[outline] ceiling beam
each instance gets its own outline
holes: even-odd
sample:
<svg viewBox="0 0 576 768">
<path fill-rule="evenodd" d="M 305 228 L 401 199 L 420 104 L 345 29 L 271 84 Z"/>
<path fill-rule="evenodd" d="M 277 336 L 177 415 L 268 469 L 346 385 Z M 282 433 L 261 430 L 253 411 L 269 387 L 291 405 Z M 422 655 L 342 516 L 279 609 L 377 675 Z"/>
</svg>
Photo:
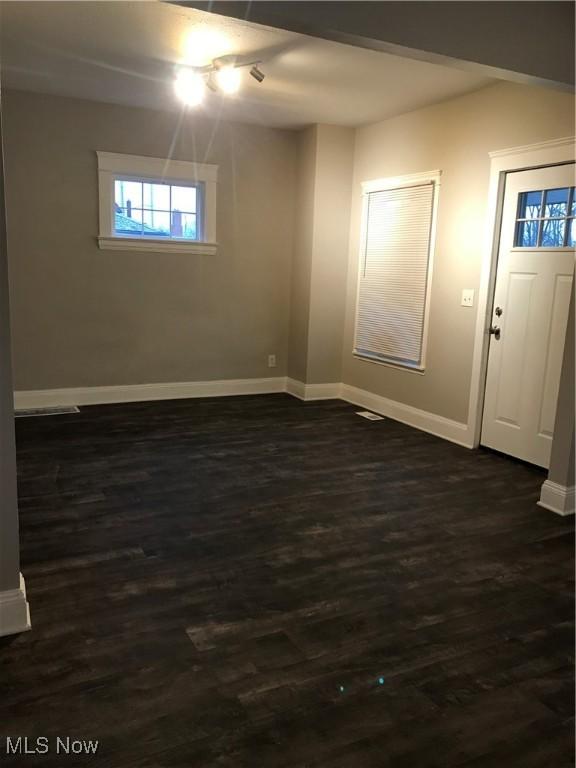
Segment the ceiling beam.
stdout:
<svg viewBox="0 0 576 768">
<path fill-rule="evenodd" d="M 532 84 L 552 86 L 566 90 L 574 90 L 574 4 L 568 1 L 504 0 L 491 2 L 416 0 L 368 2 L 326 0 L 311 2 L 257 0 L 253 2 L 237 2 L 233 0 L 214 0 L 205 3 L 188 0 L 176 4 L 348 44 L 439 64 L 461 68 L 487 76 Z"/>
</svg>

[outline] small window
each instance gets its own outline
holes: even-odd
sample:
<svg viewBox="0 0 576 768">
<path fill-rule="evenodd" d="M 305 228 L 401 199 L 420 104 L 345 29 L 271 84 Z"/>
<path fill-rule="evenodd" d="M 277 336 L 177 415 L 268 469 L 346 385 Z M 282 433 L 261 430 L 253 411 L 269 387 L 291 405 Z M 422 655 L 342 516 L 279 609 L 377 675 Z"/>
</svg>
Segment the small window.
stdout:
<svg viewBox="0 0 576 768">
<path fill-rule="evenodd" d="M 518 209 L 515 240 L 515 247 L 528 248 L 549 248 L 572 247 L 576 246 L 576 229 L 574 222 L 576 211 L 575 188 L 571 187 L 526 192 L 520 193 L 518 201 Z"/>
<path fill-rule="evenodd" d="M 99 152 L 100 233 L 98 239 L 101 248 L 120 250 L 144 250 L 204 253 L 216 253 L 215 220 L 217 166 L 181 161 L 169 161 L 162 159 Z"/>
<path fill-rule="evenodd" d="M 354 354 L 373 361 L 423 371 L 425 366 L 426 333 L 435 227 L 435 217 L 440 179 L 440 171 L 431 173 L 364 183 L 363 223 Z"/>
<path fill-rule="evenodd" d="M 196 241 L 201 239 L 198 217 L 200 200 L 202 193 L 201 185 L 190 185 L 186 186 L 163 183 L 154 183 L 122 178 L 115 178 L 114 234 L 118 236 L 179 239 Z"/>
</svg>

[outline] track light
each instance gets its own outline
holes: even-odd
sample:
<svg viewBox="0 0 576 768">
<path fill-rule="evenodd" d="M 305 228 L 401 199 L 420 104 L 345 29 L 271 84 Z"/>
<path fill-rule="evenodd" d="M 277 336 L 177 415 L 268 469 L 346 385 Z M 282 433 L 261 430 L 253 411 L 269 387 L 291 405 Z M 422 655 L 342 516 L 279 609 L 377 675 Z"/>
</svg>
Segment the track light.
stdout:
<svg viewBox="0 0 576 768">
<path fill-rule="evenodd" d="M 220 90 L 225 94 L 230 95 L 237 93 L 240 87 L 241 77 L 240 71 L 232 65 L 222 67 L 216 70 L 216 81 Z"/>
<path fill-rule="evenodd" d="M 177 95 L 182 102 L 188 106 L 198 106 L 203 102 L 206 92 L 206 85 L 204 77 L 198 72 L 190 69 L 183 68 L 178 73 L 175 80 L 175 90 Z"/>
<path fill-rule="evenodd" d="M 257 65 L 253 65 L 250 70 L 249 74 L 259 83 L 260 83 L 264 80 L 265 76 L 265 74 L 261 71 Z"/>
<path fill-rule="evenodd" d="M 234 95 L 239 91 L 242 78 L 242 69 L 250 67 L 249 73 L 258 83 L 262 83 L 265 77 L 264 73 L 259 68 L 260 61 L 255 61 L 243 63 L 230 63 L 230 56 L 227 61 L 223 58 L 213 60 L 211 64 L 201 67 L 193 68 L 184 66 L 178 70 L 174 83 L 175 91 L 179 99 L 187 106 L 198 106 L 204 101 L 208 89 L 214 92 L 219 91 L 226 95 Z"/>
</svg>

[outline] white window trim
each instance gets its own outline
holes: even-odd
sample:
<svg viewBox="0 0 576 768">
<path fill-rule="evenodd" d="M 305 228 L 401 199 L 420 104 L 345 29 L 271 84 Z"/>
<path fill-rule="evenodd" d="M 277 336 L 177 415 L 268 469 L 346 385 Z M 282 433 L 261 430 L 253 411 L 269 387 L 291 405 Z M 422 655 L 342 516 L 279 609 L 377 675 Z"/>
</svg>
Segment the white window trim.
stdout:
<svg viewBox="0 0 576 768">
<path fill-rule="evenodd" d="M 194 162 L 97 151 L 99 191 L 99 227 L 98 244 L 101 249 L 114 250 L 146 251 L 213 255 L 217 253 L 216 224 L 216 191 L 219 166 Z M 114 179 L 121 174 L 170 182 L 202 183 L 204 189 L 201 227 L 202 241 L 187 241 L 183 240 L 121 236 L 115 236 L 113 227 Z"/>
<path fill-rule="evenodd" d="M 428 262 L 427 282 L 425 300 L 421 359 L 419 364 L 414 364 L 384 360 L 364 354 L 360 354 L 353 348 L 352 353 L 358 360 L 421 375 L 425 374 L 427 350 L 430 306 L 437 223 L 438 198 L 441 181 L 441 170 L 437 169 L 432 171 L 395 177 L 389 177 L 365 181 L 361 183 L 362 195 L 361 226 L 358 265 L 358 274 L 356 298 L 355 335 L 358 318 L 361 281 L 368 222 L 368 197 L 370 193 L 413 186 L 418 186 L 429 183 L 434 185 L 434 191 L 432 207 L 432 216 Z"/>
</svg>

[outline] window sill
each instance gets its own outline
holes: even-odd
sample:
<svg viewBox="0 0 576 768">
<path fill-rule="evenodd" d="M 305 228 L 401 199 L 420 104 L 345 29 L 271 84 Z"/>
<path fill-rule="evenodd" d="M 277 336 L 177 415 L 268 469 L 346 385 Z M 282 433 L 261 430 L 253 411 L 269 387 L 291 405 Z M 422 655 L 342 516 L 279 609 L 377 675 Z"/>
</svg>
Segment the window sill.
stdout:
<svg viewBox="0 0 576 768">
<path fill-rule="evenodd" d="M 181 254 L 216 255 L 218 247 L 217 243 L 201 242 L 196 241 L 190 242 L 186 242 L 174 240 L 161 240 L 150 238 L 140 238 L 105 236 L 98 236 L 98 244 L 100 249 L 118 251 L 123 250 L 144 252 L 143 251 L 160 253 L 161 252 L 167 252 Z"/>
<path fill-rule="evenodd" d="M 419 365 L 406 363 L 394 362 L 390 360 L 383 359 L 353 350 L 353 355 L 356 359 L 386 367 L 407 372 L 421 375 L 425 375 L 425 368 L 423 365 Z"/>
</svg>

